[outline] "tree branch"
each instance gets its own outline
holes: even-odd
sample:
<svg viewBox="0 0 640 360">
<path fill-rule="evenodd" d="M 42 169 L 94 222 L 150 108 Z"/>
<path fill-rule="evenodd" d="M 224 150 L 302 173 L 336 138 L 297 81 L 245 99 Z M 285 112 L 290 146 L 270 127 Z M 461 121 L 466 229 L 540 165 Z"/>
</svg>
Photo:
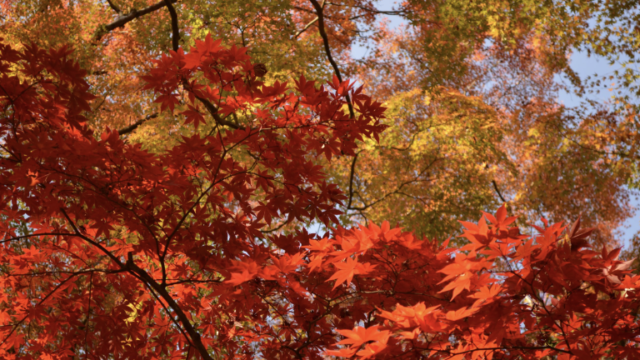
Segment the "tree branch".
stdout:
<svg viewBox="0 0 640 360">
<path fill-rule="evenodd" d="M 157 113 L 153 113 L 155 114 L 148 115 L 145 117 L 141 119 L 126 127 L 122 128 L 118 130 L 119 135 L 123 135 L 131 133 L 141 125 L 147 121 L 154 118 L 157 118 L 159 114 Z"/>
<path fill-rule="evenodd" d="M 112 9 L 118 14 L 119 14 L 120 16 L 121 12 L 120 8 L 116 5 L 110 0 L 107 0 L 107 2 Z"/>
<path fill-rule="evenodd" d="M 1 244 L 9 242 L 14 241 L 40 236 L 75 236 L 75 234 L 69 233 L 52 233 L 46 232 L 44 233 L 37 233 L 25 235 L 14 237 L 7 239 L 3 239 L 0 243 Z"/>
<path fill-rule="evenodd" d="M 171 19 L 172 37 L 172 46 L 174 51 L 178 51 L 179 47 L 180 34 L 179 33 L 178 20 L 177 13 L 175 9 L 171 3 L 171 0 L 163 0 L 170 14 Z"/>
<path fill-rule="evenodd" d="M 142 9 L 143 10 L 133 10 L 129 13 L 118 17 L 115 21 L 105 25 L 101 25 L 97 30 L 94 36 L 94 41 L 97 42 L 101 40 L 104 35 L 115 29 L 120 27 L 124 27 L 127 23 L 159 9 L 166 6 L 167 2 L 176 4 L 177 0 L 163 0 L 163 1 Z"/>
<path fill-rule="evenodd" d="M 194 94 L 195 97 L 204 105 L 207 110 L 212 116 L 216 122 L 221 125 L 227 126 L 234 129 L 238 129 L 241 127 L 237 125 L 220 117 L 218 110 L 215 105 L 214 105 L 208 100 L 204 98 L 198 96 Z"/>
<path fill-rule="evenodd" d="M 324 46 L 325 51 L 329 61 L 334 69 L 335 75 L 341 83 L 343 81 L 337 64 L 333 58 L 330 48 L 329 44 L 329 40 L 325 30 L 324 21 L 324 17 L 323 13 L 324 3 L 321 5 L 315 0 L 310 0 L 317 14 L 318 22 L 318 26 L 319 32 L 323 40 Z M 349 94 L 345 95 L 347 102 L 351 118 L 355 118 L 355 115 Z"/>
<path fill-rule="evenodd" d="M 492 183 L 496 192 L 500 198 L 504 203 L 506 203 L 508 202 L 502 195 L 498 188 L 497 184 L 495 180 L 492 180 Z"/>
<path fill-rule="evenodd" d="M 207 350 L 201 340 L 200 336 L 195 329 L 184 312 L 167 291 L 163 285 L 157 283 L 147 272 L 136 265 L 133 261 L 133 254 L 129 251 L 127 261 L 123 264 L 120 260 L 100 244 L 83 235 L 64 209 L 65 208 L 59 208 L 73 229 L 75 234 L 99 249 L 115 262 L 120 268 L 129 272 L 135 277 L 139 279 L 148 287 L 153 290 L 162 297 L 176 314 L 185 331 L 187 332 L 192 343 L 194 343 L 196 348 L 204 360 L 213 360 L 209 355 Z"/>
<path fill-rule="evenodd" d="M 208 353 L 206 346 L 202 343 L 200 335 L 193 326 L 185 313 L 163 286 L 159 284 L 145 271 L 136 265 L 133 261 L 132 253 L 129 253 L 127 262 L 125 265 L 128 269 L 135 273 L 157 293 L 162 297 L 162 298 L 175 313 L 185 330 L 189 335 L 193 344 L 204 360 L 214 360 Z"/>
<path fill-rule="evenodd" d="M 349 189 L 349 199 L 347 207 L 347 209 L 351 209 L 352 202 L 353 196 L 353 182 L 355 170 L 356 161 L 359 154 L 360 153 L 356 153 L 353 159 L 351 166 L 350 172 Z"/>
<path fill-rule="evenodd" d="M 162 297 L 177 316 L 184 329 L 188 334 L 190 339 L 204 360 L 213 360 L 209 355 L 207 350 L 201 340 L 200 336 L 195 329 L 184 312 L 167 291 L 165 287 L 158 283 L 144 270 L 136 265 L 133 261 L 133 254 L 129 251 L 127 261 L 123 264 L 120 260 L 100 244 L 90 239 L 82 234 L 63 208 L 59 208 L 73 229 L 75 234 L 99 249 L 108 256 L 122 269 L 127 270 Z"/>
<path fill-rule="evenodd" d="M 309 22 L 304 28 L 297 32 L 295 36 L 294 35 L 294 39 L 296 39 L 303 33 L 310 28 L 313 24 L 317 22 L 319 18 L 317 16 L 316 18 Z"/>
</svg>

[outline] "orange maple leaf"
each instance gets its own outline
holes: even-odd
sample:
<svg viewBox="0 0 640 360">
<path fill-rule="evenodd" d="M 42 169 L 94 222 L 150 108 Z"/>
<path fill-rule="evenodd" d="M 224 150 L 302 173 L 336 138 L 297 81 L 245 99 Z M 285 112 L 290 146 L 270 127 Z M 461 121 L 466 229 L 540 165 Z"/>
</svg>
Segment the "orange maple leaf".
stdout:
<svg viewBox="0 0 640 360">
<path fill-rule="evenodd" d="M 358 264 L 352 257 L 348 257 L 345 262 L 334 263 L 334 266 L 339 269 L 334 275 L 326 281 L 336 280 L 333 289 L 334 289 L 346 281 L 348 285 L 350 285 Z"/>
<path fill-rule="evenodd" d="M 333 289 L 345 282 L 350 285 L 354 275 L 359 274 L 366 274 L 371 272 L 376 266 L 369 263 L 359 263 L 355 260 L 350 257 L 344 262 L 337 262 L 333 265 L 340 270 L 338 271 L 330 278 L 326 281 L 336 280 Z"/>
<path fill-rule="evenodd" d="M 235 272 L 231 273 L 231 279 L 227 280 L 227 284 L 228 283 L 235 286 L 245 282 L 253 279 L 259 272 L 259 268 L 256 262 L 250 259 L 243 261 L 233 261 L 235 267 L 241 270 L 241 272 Z"/>
<path fill-rule="evenodd" d="M 373 326 L 369 328 L 357 327 L 352 330 L 336 330 L 343 336 L 347 338 L 339 342 L 340 345 L 349 345 L 353 348 L 359 348 L 363 344 L 370 342 L 377 342 L 381 344 L 386 344 L 389 336 L 389 331 L 385 330 L 379 331 L 379 326 Z"/>
</svg>

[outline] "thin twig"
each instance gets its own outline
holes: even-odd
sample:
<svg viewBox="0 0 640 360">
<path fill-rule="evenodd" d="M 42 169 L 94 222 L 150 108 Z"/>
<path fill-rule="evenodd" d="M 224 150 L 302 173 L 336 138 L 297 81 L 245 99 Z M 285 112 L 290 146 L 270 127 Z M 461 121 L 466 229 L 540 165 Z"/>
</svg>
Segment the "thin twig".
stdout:
<svg viewBox="0 0 640 360">
<path fill-rule="evenodd" d="M 279 230 L 283 227 L 289 223 L 289 222 L 286 221 L 284 222 L 275 228 L 270 229 L 266 230 L 259 230 L 263 233 L 269 233 L 274 232 Z"/>
<path fill-rule="evenodd" d="M 435 163 L 440 158 L 436 158 L 427 166 L 416 176 L 412 179 L 401 183 L 394 191 L 387 193 L 383 196 L 372 202 L 367 204 L 359 193 L 358 194 L 360 198 L 364 205 L 359 207 L 351 206 L 347 207 L 347 210 L 354 210 L 362 212 L 375 205 L 383 201 L 389 197 L 398 194 L 406 196 L 409 195 L 401 192 L 404 187 L 410 184 L 418 182 L 424 182 L 433 181 L 434 179 L 430 178 L 421 180 L 420 177 L 424 175 Z M 417 198 L 411 197 L 417 200 Z"/>
<path fill-rule="evenodd" d="M 495 180 L 492 180 L 492 185 L 493 183 L 494 188 L 501 200 L 505 203 L 507 203 L 507 201 L 502 195 L 498 188 L 497 184 Z"/>
<path fill-rule="evenodd" d="M 294 35 L 294 39 L 296 39 L 303 33 L 310 28 L 313 24 L 317 22 L 319 18 L 317 16 L 316 18 L 309 22 L 304 28 L 297 32 L 295 36 Z"/>
<path fill-rule="evenodd" d="M 60 210 L 72 227 L 74 231 L 76 236 L 81 238 L 102 251 L 106 255 L 112 260 L 121 268 L 125 267 L 120 260 L 102 245 L 99 243 L 82 234 L 66 212 L 64 208 L 60 208 Z"/>
<path fill-rule="evenodd" d="M 86 318 L 85 331 L 84 342 L 85 360 L 88 359 L 87 344 L 87 338 L 89 327 L 89 322 L 91 307 L 92 290 L 93 284 L 93 274 L 92 272 L 90 276 L 89 295 L 88 306 Z"/>
</svg>

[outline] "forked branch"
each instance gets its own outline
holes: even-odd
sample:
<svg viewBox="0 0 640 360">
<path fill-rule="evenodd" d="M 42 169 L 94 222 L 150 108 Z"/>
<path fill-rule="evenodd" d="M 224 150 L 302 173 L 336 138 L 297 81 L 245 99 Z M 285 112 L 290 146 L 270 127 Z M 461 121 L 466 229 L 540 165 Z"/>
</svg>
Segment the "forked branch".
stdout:
<svg viewBox="0 0 640 360">
<path fill-rule="evenodd" d="M 123 27 L 129 22 L 160 9 L 165 6 L 169 3 L 172 4 L 177 2 L 177 0 L 163 0 L 163 1 L 139 10 L 134 9 L 127 14 L 120 16 L 115 20 L 109 24 L 101 25 L 97 30 L 94 36 L 94 41 L 99 42 L 103 36 L 119 27 Z"/>
</svg>

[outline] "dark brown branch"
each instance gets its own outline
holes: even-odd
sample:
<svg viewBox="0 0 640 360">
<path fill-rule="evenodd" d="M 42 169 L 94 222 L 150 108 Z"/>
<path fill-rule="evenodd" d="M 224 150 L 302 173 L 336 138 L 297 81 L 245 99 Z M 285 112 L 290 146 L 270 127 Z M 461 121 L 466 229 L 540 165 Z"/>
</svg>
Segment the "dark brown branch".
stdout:
<svg viewBox="0 0 640 360">
<path fill-rule="evenodd" d="M 99 70 L 95 71 L 87 71 L 87 75 L 90 76 L 99 76 L 108 74 L 108 72 L 103 70 Z"/>
<path fill-rule="evenodd" d="M 125 265 L 128 269 L 136 274 L 162 298 L 175 313 L 185 330 L 189 335 L 191 341 L 200 354 L 203 359 L 208 360 L 213 360 L 211 356 L 208 353 L 206 346 L 202 343 L 200 335 L 193 326 L 185 313 L 163 286 L 159 284 L 145 271 L 136 265 L 133 261 L 132 253 L 129 253 L 127 262 Z"/>
<path fill-rule="evenodd" d="M 179 47 L 180 34 L 179 33 L 178 20 L 177 13 L 175 9 L 171 3 L 171 0 L 164 0 L 164 4 L 165 3 L 170 14 L 171 19 L 172 37 L 172 46 L 174 51 L 178 51 Z"/>
<path fill-rule="evenodd" d="M 83 235 L 64 209 L 65 208 L 59 208 L 73 229 L 75 234 L 99 249 L 115 262 L 121 269 L 127 270 L 133 275 L 140 280 L 147 286 L 158 294 L 169 306 L 176 314 L 185 331 L 187 332 L 192 343 L 193 343 L 204 360 L 213 360 L 209 354 L 199 335 L 184 312 L 167 291 L 163 285 L 159 284 L 145 271 L 136 265 L 133 261 L 133 257 L 131 252 L 128 253 L 128 259 L 124 264 L 115 256 L 100 244 Z"/>
<path fill-rule="evenodd" d="M 329 61 L 333 68 L 336 76 L 341 83 L 343 81 L 337 64 L 333 58 L 330 47 L 328 37 L 325 30 L 324 21 L 323 8 L 325 4 L 321 5 L 315 0 L 310 0 L 317 14 L 318 20 L 318 26 L 319 32 L 323 40 L 324 46 L 325 51 Z M 351 118 L 355 118 L 355 114 L 351 102 L 349 95 L 346 95 L 347 102 Z"/>
<path fill-rule="evenodd" d="M 204 98 L 198 96 L 194 94 L 196 98 L 204 105 L 207 110 L 212 116 L 216 122 L 221 125 L 227 126 L 234 129 L 238 129 L 241 127 L 237 125 L 220 117 L 218 110 L 210 101 Z"/>
<path fill-rule="evenodd" d="M 127 23 L 143 16 L 150 13 L 160 9 L 166 5 L 165 0 L 140 10 L 132 10 L 130 13 L 120 16 L 114 21 L 108 24 L 100 26 L 96 32 L 94 36 L 94 41 L 97 42 L 101 40 L 104 35 L 115 29 L 120 27 L 124 27 Z M 178 0 L 166 0 L 171 3 L 176 3 Z"/>
<path fill-rule="evenodd" d="M 200 101 L 205 107 L 212 117 L 213 117 L 217 124 L 227 126 L 234 129 L 238 129 L 241 127 L 233 123 L 222 118 L 218 112 L 217 107 L 208 100 L 199 96 L 192 91 L 186 78 L 182 80 L 184 88 L 193 93 L 194 97 Z"/>
<path fill-rule="evenodd" d="M 48 233 L 36 233 L 27 235 L 19 236 L 7 239 L 3 239 L 0 243 L 0 244 L 8 242 L 20 240 L 39 236 L 73 236 L 76 234 L 68 233 L 50 233 L 46 232 Z"/>
<path fill-rule="evenodd" d="M 71 219 L 67 213 L 64 208 L 60 208 L 60 210 L 69 223 L 73 229 L 76 236 L 81 238 L 97 248 L 110 258 L 113 262 L 117 264 L 120 268 L 125 267 L 120 260 L 102 245 L 86 236 L 81 233 L 76 225 Z"/>
<path fill-rule="evenodd" d="M 507 201 L 502 195 L 498 188 L 497 184 L 495 180 L 492 180 L 492 183 L 496 192 L 500 198 L 504 203 L 507 203 Z"/>
<path fill-rule="evenodd" d="M 33 307 L 35 308 L 39 306 L 40 306 L 46 302 L 51 296 L 67 282 L 76 276 L 77 275 L 70 275 L 70 276 L 59 284 L 48 294 L 39 302 Z M 11 330 L 4 338 L 0 344 L 0 345 L 4 344 L 15 331 L 29 316 L 29 315 L 25 316 L 21 319 L 21 320 L 14 324 L 14 325 Z M 28 313 L 31 314 L 31 312 Z"/>
<path fill-rule="evenodd" d="M 118 132 L 119 135 L 123 135 L 131 133 L 141 125 L 147 121 L 154 118 L 157 118 L 159 114 L 158 113 L 154 113 L 143 118 L 126 127 L 119 129 Z"/>
<path fill-rule="evenodd" d="M 352 202 L 353 196 L 353 182 L 355 171 L 355 167 L 357 159 L 359 153 L 356 153 L 353 159 L 351 166 L 350 172 L 349 189 L 349 199 L 347 207 L 347 209 L 351 209 Z"/>
<path fill-rule="evenodd" d="M 290 222 L 285 222 L 284 222 L 280 225 L 275 228 L 274 228 L 267 230 L 259 230 L 263 233 L 269 233 L 274 232 L 279 230 Z"/>
<path fill-rule="evenodd" d="M 116 5 L 110 0 L 107 0 L 107 2 L 112 9 L 118 14 L 119 14 L 120 16 L 121 12 L 120 8 Z"/>
<path fill-rule="evenodd" d="M 184 337 L 189 346 L 193 346 L 188 335 L 173 316 L 172 316 L 170 311 L 153 289 L 151 286 L 142 280 L 144 286 L 148 289 L 150 294 L 154 297 L 165 311 L 167 316 L 180 332 Z M 133 275 L 137 278 L 141 280 L 139 276 L 134 273 Z"/>
</svg>

